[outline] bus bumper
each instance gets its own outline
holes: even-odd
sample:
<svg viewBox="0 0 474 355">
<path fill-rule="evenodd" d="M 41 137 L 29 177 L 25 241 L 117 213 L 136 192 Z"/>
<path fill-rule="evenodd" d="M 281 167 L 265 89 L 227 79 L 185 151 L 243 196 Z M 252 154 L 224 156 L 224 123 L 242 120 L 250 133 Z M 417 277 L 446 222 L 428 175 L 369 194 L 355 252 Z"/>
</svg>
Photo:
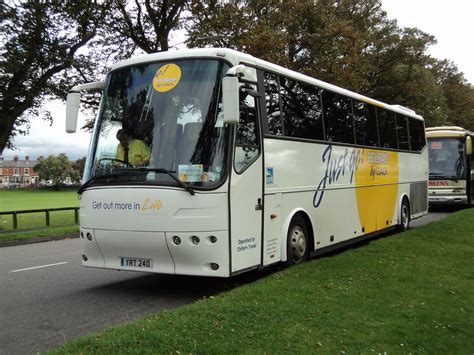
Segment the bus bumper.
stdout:
<svg viewBox="0 0 474 355">
<path fill-rule="evenodd" d="M 468 204 L 468 200 L 467 195 L 447 195 L 443 196 L 441 195 L 437 195 L 435 196 L 429 196 L 428 202 L 429 201 L 429 206 L 451 205 L 464 205 Z"/>
<path fill-rule="evenodd" d="M 87 229 L 81 228 L 82 265 L 87 267 L 169 274 L 223 277 L 229 277 L 228 242 L 228 231 L 191 232 L 148 232 Z"/>
</svg>

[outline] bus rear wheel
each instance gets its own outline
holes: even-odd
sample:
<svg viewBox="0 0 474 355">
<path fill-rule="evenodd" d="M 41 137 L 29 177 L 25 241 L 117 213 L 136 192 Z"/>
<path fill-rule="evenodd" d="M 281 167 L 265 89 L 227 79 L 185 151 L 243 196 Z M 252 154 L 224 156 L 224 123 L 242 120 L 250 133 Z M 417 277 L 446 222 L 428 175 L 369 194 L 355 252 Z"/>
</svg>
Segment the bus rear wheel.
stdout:
<svg viewBox="0 0 474 355">
<path fill-rule="evenodd" d="M 305 220 L 300 216 L 295 216 L 291 222 L 290 225 L 287 238 L 287 260 L 286 264 L 287 266 L 299 264 L 304 261 L 308 259 L 308 232 Z"/>
<path fill-rule="evenodd" d="M 402 202 L 401 208 L 400 211 L 400 223 L 397 228 L 400 233 L 409 229 L 410 219 L 410 210 L 409 203 L 407 199 L 408 198 L 404 198 Z"/>
</svg>

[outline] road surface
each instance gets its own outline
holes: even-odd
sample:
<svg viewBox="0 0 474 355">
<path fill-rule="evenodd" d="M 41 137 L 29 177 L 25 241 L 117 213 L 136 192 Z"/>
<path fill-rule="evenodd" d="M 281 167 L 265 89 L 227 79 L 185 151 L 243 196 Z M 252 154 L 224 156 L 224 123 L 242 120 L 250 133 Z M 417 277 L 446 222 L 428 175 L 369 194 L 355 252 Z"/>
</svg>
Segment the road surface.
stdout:
<svg viewBox="0 0 474 355">
<path fill-rule="evenodd" d="M 47 350 L 60 345 L 67 341 L 110 326 L 133 320 L 171 308 L 182 306 L 266 276 L 269 272 L 254 272 L 229 279 L 170 276 L 83 268 L 80 264 L 80 239 L 72 239 L 19 246 L 0 248 L 0 354 L 29 354 Z M 443 217 L 449 212 L 436 212 L 412 223 L 414 228 Z"/>
</svg>

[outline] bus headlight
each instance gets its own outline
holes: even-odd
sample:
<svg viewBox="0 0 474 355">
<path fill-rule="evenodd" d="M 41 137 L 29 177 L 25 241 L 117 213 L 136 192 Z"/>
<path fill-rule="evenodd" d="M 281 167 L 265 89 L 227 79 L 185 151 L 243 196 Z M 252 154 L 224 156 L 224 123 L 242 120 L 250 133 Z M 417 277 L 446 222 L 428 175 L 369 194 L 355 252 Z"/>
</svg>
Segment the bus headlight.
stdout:
<svg viewBox="0 0 474 355">
<path fill-rule="evenodd" d="M 181 238 L 178 236 L 174 236 L 173 239 L 173 243 L 176 245 L 180 245 L 181 243 Z"/>
<path fill-rule="evenodd" d="M 198 245 L 200 241 L 200 238 L 197 236 L 192 236 L 191 238 L 194 245 Z"/>
</svg>

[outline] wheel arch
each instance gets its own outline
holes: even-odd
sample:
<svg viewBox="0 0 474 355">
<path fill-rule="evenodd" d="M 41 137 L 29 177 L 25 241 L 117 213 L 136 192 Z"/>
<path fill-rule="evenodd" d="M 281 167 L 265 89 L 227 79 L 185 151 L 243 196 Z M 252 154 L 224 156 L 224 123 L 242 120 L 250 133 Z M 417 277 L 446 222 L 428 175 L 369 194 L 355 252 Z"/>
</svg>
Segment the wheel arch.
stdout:
<svg viewBox="0 0 474 355">
<path fill-rule="evenodd" d="M 282 230 L 281 249 L 281 261 L 286 262 L 288 258 L 287 253 L 287 240 L 289 229 L 291 222 L 295 216 L 300 215 L 305 220 L 308 232 L 309 253 L 311 254 L 314 250 L 314 243 L 315 245 L 314 236 L 314 228 L 308 213 L 304 208 L 296 208 L 289 213 L 283 224 Z"/>
</svg>

